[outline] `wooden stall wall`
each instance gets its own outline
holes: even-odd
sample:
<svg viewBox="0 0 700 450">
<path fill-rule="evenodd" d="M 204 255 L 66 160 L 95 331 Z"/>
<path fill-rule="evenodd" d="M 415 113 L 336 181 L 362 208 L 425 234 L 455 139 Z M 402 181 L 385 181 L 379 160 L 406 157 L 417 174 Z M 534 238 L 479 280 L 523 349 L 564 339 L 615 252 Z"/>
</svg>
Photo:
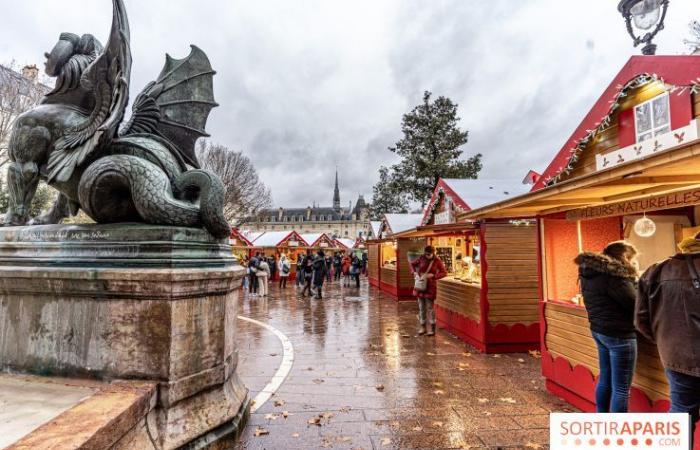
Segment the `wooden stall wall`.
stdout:
<svg viewBox="0 0 700 450">
<path fill-rule="evenodd" d="M 539 318 L 540 284 L 538 269 L 538 248 L 537 227 L 533 225 L 516 225 L 508 223 L 484 223 L 482 227 L 482 276 L 483 280 L 482 293 L 485 297 L 484 306 L 484 315 L 488 323 L 485 336 L 487 351 L 523 351 L 539 348 L 540 341 L 539 330 Z"/>
<path fill-rule="evenodd" d="M 368 277 L 370 285 L 379 287 L 380 260 L 379 253 L 380 244 L 371 243 L 367 243 L 366 245 L 368 252 Z"/>
<path fill-rule="evenodd" d="M 396 296 L 400 299 L 413 299 L 413 293 L 414 277 L 409 264 L 408 257 L 410 253 L 422 254 L 427 242 L 426 238 L 413 238 L 409 239 L 401 239 L 398 241 L 397 260 L 397 292 Z"/>
<path fill-rule="evenodd" d="M 484 333 L 481 321 L 481 286 L 448 279 L 438 280 L 437 288 L 436 315 L 437 325 L 477 348 L 481 351 L 486 351 L 486 346 L 484 342 Z"/>
<path fill-rule="evenodd" d="M 548 384 L 554 382 L 557 386 L 552 390 L 560 394 L 569 401 L 574 398 L 573 404 L 581 409 L 589 411 L 595 407 L 595 379 L 599 372 L 596 346 L 591 334 L 585 308 L 574 305 L 561 304 L 556 302 L 549 302 L 545 304 L 544 315 L 546 319 L 545 342 L 545 351 L 543 355 L 543 373 L 549 379 Z M 661 411 L 668 406 L 669 389 L 655 345 L 639 338 L 639 352 L 629 410 L 640 412 Z"/>
</svg>

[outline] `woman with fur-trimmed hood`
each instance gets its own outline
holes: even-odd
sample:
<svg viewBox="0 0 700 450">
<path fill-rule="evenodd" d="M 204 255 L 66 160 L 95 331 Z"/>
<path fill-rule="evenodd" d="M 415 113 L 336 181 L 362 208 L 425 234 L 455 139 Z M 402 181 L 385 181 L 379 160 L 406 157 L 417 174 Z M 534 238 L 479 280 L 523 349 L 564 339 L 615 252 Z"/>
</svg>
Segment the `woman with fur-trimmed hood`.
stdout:
<svg viewBox="0 0 700 450">
<path fill-rule="evenodd" d="M 585 306 L 589 316 L 590 328 L 598 349 L 600 374 L 596 390 L 596 403 L 598 412 L 627 412 L 628 408 L 629 394 L 635 367 L 637 354 L 637 346 L 634 317 L 638 272 L 634 262 L 638 251 L 630 244 L 624 241 L 617 241 L 608 244 L 602 253 L 584 252 L 576 257 L 575 262 L 579 267 L 579 279 Z"/>
</svg>

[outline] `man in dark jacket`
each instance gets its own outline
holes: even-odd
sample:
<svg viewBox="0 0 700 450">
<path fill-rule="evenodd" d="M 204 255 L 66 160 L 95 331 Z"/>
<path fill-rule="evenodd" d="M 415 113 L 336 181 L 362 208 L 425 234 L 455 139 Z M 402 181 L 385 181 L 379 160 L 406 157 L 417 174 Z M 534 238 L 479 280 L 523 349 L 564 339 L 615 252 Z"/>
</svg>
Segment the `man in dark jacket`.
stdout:
<svg viewBox="0 0 700 450">
<path fill-rule="evenodd" d="M 341 277 L 342 271 L 342 258 L 340 253 L 336 252 L 333 259 L 334 277 L 334 281 L 339 281 Z"/>
<path fill-rule="evenodd" d="M 635 324 L 640 333 L 656 343 L 670 385 L 671 397 L 671 412 L 690 414 L 694 426 L 700 418 L 700 318 L 700 233 L 694 237 L 684 240 L 679 245 L 680 253 L 649 268 L 641 277 L 635 317 Z"/>
<path fill-rule="evenodd" d="M 596 410 L 602 413 L 611 412 L 616 413 L 627 412 L 630 392 L 637 356 L 637 344 L 634 326 L 634 314 L 637 270 L 632 263 L 637 253 L 634 247 L 623 241 L 609 243 L 601 254 L 588 252 L 578 255 L 574 262 L 579 265 L 579 278 L 592 334 L 597 347 L 600 372 L 596 387 Z"/>
<path fill-rule="evenodd" d="M 324 253 L 322 250 L 319 250 L 316 256 L 313 261 L 313 283 L 315 288 L 316 294 L 316 299 L 322 299 L 322 287 L 328 270 Z"/>
</svg>

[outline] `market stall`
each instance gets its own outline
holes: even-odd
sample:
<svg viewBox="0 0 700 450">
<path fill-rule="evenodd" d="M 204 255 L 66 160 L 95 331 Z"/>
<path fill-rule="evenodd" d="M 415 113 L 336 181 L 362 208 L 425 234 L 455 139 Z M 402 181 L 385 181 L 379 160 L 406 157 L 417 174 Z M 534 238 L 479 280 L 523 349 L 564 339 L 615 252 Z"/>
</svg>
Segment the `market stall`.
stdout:
<svg viewBox="0 0 700 450">
<path fill-rule="evenodd" d="M 365 241 L 365 245 L 368 255 L 368 281 L 371 286 L 380 287 L 380 270 L 381 265 L 380 260 L 381 247 L 384 241 L 373 239 Z"/>
<path fill-rule="evenodd" d="M 250 252 L 253 247 L 251 240 L 243 233 L 237 228 L 233 228 L 231 234 L 229 241 L 232 248 L 232 252 L 235 257 L 240 261 L 250 257 Z M 258 238 L 257 234 L 254 238 Z"/>
<path fill-rule="evenodd" d="M 436 309 L 438 325 L 484 352 L 522 351 L 539 348 L 539 322 L 538 309 L 539 291 L 536 244 L 537 237 L 534 221 L 520 220 L 515 221 L 505 220 L 457 221 L 459 216 L 475 208 L 528 191 L 529 186 L 518 180 L 504 180 L 440 179 L 426 209 L 421 226 L 392 236 L 400 243 L 403 238 L 424 239 L 426 245 L 432 245 L 447 268 L 448 276 L 438 282 Z"/>
<path fill-rule="evenodd" d="M 639 248 L 641 270 L 676 253 L 676 244 L 682 237 L 694 234 L 700 224 L 700 141 L 698 133 L 698 118 L 700 111 L 700 90 L 692 81 L 700 75 L 700 58 L 689 56 L 668 57 L 632 57 L 551 164 L 530 194 L 494 204 L 466 213 L 469 219 L 525 216 L 538 218 L 540 270 L 543 285 L 540 312 L 543 375 L 548 389 L 585 411 L 593 411 L 595 381 L 598 371 L 597 354 L 577 282 L 577 268 L 572 259 L 581 251 L 600 251 L 610 241 L 626 238 Z M 632 389 L 630 411 L 666 411 L 669 405 L 667 381 L 654 344 L 640 339 L 638 360 Z"/>
<path fill-rule="evenodd" d="M 304 240 L 300 234 L 295 231 L 274 231 L 270 232 L 265 232 L 261 234 L 252 242 L 253 246 L 252 252 L 259 252 L 267 257 L 274 257 L 277 261 L 282 253 L 287 257 L 291 265 L 291 270 L 290 277 L 294 278 L 296 271 L 296 261 L 301 255 L 305 254 L 309 244 Z"/>
<path fill-rule="evenodd" d="M 338 250 L 337 245 L 334 239 L 329 236 L 325 233 L 306 233 L 300 235 L 303 240 L 308 243 L 308 247 L 314 251 L 322 250 L 326 253 L 330 252 L 332 254 L 333 252 Z"/>
</svg>

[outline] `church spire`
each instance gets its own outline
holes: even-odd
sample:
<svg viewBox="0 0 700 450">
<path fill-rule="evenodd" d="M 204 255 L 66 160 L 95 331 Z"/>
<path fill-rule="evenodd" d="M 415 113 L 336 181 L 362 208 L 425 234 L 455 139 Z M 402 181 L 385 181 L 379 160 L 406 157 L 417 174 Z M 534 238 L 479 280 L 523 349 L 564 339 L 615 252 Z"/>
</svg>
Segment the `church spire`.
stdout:
<svg viewBox="0 0 700 450">
<path fill-rule="evenodd" d="M 334 210 L 339 211 L 341 210 L 340 200 L 339 183 L 337 167 L 336 169 L 335 176 L 335 184 L 333 202 L 333 206 Z"/>
</svg>

